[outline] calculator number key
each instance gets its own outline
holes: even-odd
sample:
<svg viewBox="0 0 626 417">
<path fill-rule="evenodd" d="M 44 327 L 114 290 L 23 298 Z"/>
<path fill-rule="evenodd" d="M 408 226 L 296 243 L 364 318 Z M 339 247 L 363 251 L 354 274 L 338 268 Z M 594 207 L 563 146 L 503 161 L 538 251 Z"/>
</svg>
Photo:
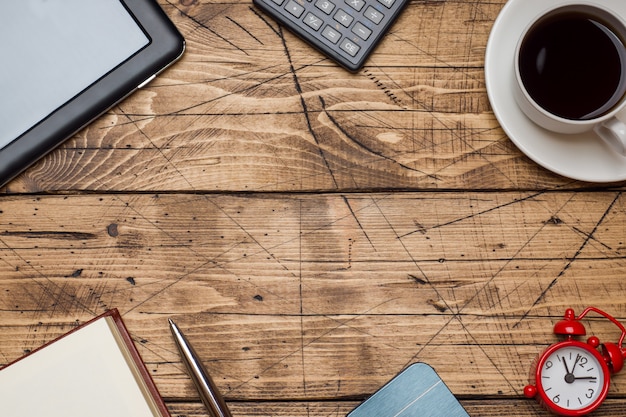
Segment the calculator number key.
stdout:
<svg viewBox="0 0 626 417">
<path fill-rule="evenodd" d="M 328 15 L 334 10 L 335 6 L 335 4 L 330 1 L 326 0 L 318 0 L 315 4 L 316 7 L 323 12 Z"/>
</svg>

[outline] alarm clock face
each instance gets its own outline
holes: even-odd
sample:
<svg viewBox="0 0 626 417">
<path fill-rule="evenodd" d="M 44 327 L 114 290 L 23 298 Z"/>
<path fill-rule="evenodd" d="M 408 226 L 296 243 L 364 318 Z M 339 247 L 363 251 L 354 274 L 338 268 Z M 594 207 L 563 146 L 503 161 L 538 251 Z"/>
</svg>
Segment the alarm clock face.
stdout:
<svg viewBox="0 0 626 417">
<path fill-rule="evenodd" d="M 539 363 L 537 384 L 545 401 L 565 410 L 584 410 L 599 404 L 604 398 L 608 389 L 608 384 L 605 384 L 604 364 L 600 356 L 595 354 L 591 349 L 580 346 L 569 344 L 560 346 L 556 344 L 554 350 L 548 351 Z"/>
</svg>

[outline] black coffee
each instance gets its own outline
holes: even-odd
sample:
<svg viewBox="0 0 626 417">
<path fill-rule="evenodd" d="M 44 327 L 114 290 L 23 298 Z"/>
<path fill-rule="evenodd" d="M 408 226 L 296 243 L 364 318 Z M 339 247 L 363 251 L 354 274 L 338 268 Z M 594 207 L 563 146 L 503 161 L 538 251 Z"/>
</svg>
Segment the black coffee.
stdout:
<svg viewBox="0 0 626 417">
<path fill-rule="evenodd" d="M 623 42 L 607 24 L 587 14 L 576 12 L 564 12 L 541 19 L 531 28 L 521 46 L 519 55 L 520 75 L 525 88 L 536 103 L 552 114 L 571 120 L 585 120 L 598 117 L 608 112 L 619 102 L 626 92 L 626 48 Z"/>
</svg>

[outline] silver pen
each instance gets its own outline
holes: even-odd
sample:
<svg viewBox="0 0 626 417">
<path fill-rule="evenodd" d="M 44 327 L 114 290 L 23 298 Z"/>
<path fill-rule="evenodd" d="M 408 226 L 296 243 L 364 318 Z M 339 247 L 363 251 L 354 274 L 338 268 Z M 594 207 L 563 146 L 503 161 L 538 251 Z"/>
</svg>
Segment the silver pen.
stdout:
<svg viewBox="0 0 626 417">
<path fill-rule="evenodd" d="M 176 324 L 170 319 L 168 319 L 172 333 L 183 360 L 198 391 L 201 399 L 209 413 L 210 417 L 232 417 L 232 416 L 224 400 L 213 381 L 200 361 L 196 353 Z"/>
</svg>

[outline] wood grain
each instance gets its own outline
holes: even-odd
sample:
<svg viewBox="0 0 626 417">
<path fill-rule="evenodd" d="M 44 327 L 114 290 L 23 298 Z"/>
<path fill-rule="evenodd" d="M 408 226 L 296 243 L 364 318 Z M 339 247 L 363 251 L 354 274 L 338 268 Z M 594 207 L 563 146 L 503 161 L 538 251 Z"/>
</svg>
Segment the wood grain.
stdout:
<svg viewBox="0 0 626 417">
<path fill-rule="evenodd" d="M 1 358 L 6 362 L 68 330 L 71 326 L 111 307 L 119 308 L 165 398 L 190 398 L 195 396 L 167 329 L 166 317 L 173 317 L 195 344 L 228 399 L 237 401 L 364 398 L 413 361 L 424 361 L 434 366 L 453 391 L 460 396 L 503 396 L 519 399 L 534 357 L 556 339 L 551 328 L 568 306 L 581 310 L 591 304 L 624 318 L 624 263 L 626 215 L 623 192 L 571 192 L 325 194 L 309 195 L 152 195 L 134 194 L 19 197 L 5 198 L 1 203 L 0 262 Z M 620 335 L 605 319 L 588 322 L 589 333 L 614 342 Z M 618 376 L 613 384 L 612 395 L 623 395 L 623 383 Z"/>
<path fill-rule="evenodd" d="M 63 190 L 122 191 L 292 191 L 396 189 L 537 189 L 586 186 L 547 172 L 522 155 L 501 130 L 488 102 L 483 71 L 485 49 L 491 27 L 505 1 L 412 1 L 361 72 L 349 74 L 290 34 L 246 1 L 160 1 L 187 40 L 187 52 L 179 63 L 72 139 L 8 186 L 6 193 Z"/>
<path fill-rule="evenodd" d="M 310 416 L 343 417 L 355 407 L 358 403 L 351 401 L 342 402 L 264 403 L 231 403 L 230 407 L 234 415 L 241 417 L 258 417 L 262 416 L 291 417 Z M 461 403 L 471 416 L 497 417 L 506 416 L 514 417 L 532 415 L 547 415 L 545 411 L 540 410 L 539 407 L 527 401 L 518 401 L 504 400 L 498 401 L 462 400 Z M 594 412 L 593 417 L 610 417 L 622 415 L 626 412 L 626 408 L 617 401 L 608 400 L 598 411 Z M 178 416 L 197 417 L 205 415 L 197 404 L 177 403 L 171 407 L 172 415 Z"/>
<path fill-rule="evenodd" d="M 343 416 L 408 365 L 421 360 L 433 366 L 472 416 L 545 416 L 539 405 L 521 395 L 534 357 L 557 339 L 551 328 L 567 309 L 595 305 L 626 322 L 626 205 L 623 183 L 598 185 L 572 181 L 542 169 L 525 157 L 503 133 L 488 103 L 483 70 L 485 48 L 491 27 L 506 0 L 412 1 L 363 69 L 354 75 L 339 68 L 245 1 L 159 0 L 188 41 L 184 58 L 2 189 L 0 197 L 0 367 L 111 307 L 118 307 L 173 416 L 207 416 L 181 363 L 166 323 L 172 316 L 195 346 L 237 416 Z M 608 399 L 595 416 L 626 414 L 626 377 L 615 375 Z M 606 320 L 591 316 L 585 323 L 588 333 L 616 343 L 620 332 Z"/>
</svg>

